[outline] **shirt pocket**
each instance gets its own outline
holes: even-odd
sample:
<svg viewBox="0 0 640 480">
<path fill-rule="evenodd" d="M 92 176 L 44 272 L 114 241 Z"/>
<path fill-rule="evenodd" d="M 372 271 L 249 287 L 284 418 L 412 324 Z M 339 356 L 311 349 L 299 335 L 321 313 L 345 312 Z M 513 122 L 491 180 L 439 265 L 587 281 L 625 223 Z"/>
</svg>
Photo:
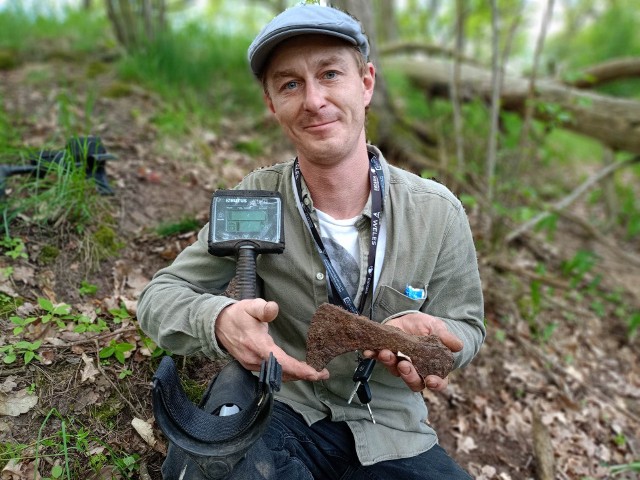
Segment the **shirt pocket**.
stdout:
<svg viewBox="0 0 640 480">
<path fill-rule="evenodd" d="M 412 299 L 400 292 L 389 286 L 380 285 L 377 296 L 375 300 L 373 312 L 373 320 L 380 322 L 386 318 L 401 312 L 410 310 L 419 311 L 428 299 Z"/>
</svg>

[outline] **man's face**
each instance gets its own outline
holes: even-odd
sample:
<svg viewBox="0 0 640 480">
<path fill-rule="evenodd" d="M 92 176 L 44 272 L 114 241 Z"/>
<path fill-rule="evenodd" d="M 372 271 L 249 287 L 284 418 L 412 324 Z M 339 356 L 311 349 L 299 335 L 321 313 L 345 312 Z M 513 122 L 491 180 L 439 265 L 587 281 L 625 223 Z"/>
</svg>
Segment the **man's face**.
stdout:
<svg viewBox="0 0 640 480">
<path fill-rule="evenodd" d="M 265 101 L 294 145 L 301 160 L 325 164 L 335 163 L 354 152 L 361 140 L 364 146 L 365 108 L 371 100 L 374 86 L 374 66 L 369 63 L 362 73 L 356 60 L 357 52 L 341 40 L 326 35 L 303 35 L 284 42 L 276 48 L 268 64 L 265 75 L 266 94 Z"/>
</svg>

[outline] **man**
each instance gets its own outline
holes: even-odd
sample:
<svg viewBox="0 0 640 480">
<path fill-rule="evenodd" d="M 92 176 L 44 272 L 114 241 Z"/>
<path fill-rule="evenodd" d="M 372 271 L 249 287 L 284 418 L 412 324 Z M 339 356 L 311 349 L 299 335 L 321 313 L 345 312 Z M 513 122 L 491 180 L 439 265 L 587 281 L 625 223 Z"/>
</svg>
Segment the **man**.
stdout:
<svg viewBox="0 0 640 480">
<path fill-rule="evenodd" d="M 235 273 L 235 259 L 214 257 L 207 253 L 207 226 L 201 231 L 197 242 L 184 250 L 172 265 L 158 272 L 139 300 L 138 317 L 143 329 L 163 347 L 179 354 L 201 352 L 213 358 L 232 357 L 254 372 L 272 351 L 282 367 L 285 382 L 276 398 L 272 419 L 263 439 L 269 451 L 260 460 L 282 479 L 413 479 L 471 478 L 437 444 L 437 435 L 427 422 L 427 410 L 421 392 L 425 387 L 437 391 L 445 388 L 448 380 L 431 375 L 423 380 L 410 362 L 400 360 L 389 350 L 362 352 L 378 361 L 369 380 L 375 424 L 367 408 L 348 400 L 353 387 L 352 375 L 357 364 L 355 353 L 338 356 L 320 373 L 305 363 L 307 327 L 316 307 L 328 301 L 416 335 L 435 334 L 454 352 L 455 368 L 470 363 L 484 341 L 483 302 L 474 246 L 466 216 L 460 202 L 445 187 L 389 165 L 377 148 L 365 142 L 365 111 L 374 93 L 375 67 L 368 61 L 369 45 L 359 23 L 349 15 L 330 7 L 303 5 L 285 10 L 265 27 L 248 49 L 252 71 L 263 84 L 266 104 L 294 146 L 297 159 L 250 173 L 237 188 L 280 192 L 283 198 L 286 247 L 282 255 L 259 255 L 256 270 L 262 284 L 262 299 L 236 301 L 221 295 Z"/>
</svg>

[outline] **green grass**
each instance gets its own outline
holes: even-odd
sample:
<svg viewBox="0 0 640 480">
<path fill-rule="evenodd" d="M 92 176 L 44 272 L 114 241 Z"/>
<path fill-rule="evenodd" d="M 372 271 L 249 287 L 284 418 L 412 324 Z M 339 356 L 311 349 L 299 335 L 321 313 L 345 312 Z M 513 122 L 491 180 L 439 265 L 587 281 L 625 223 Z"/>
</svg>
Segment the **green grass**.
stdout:
<svg viewBox="0 0 640 480">
<path fill-rule="evenodd" d="M 258 114 L 263 108 L 260 86 L 251 74 L 246 61 L 246 50 L 250 42 L 250 38 L 219 35 L 195 24 L 191 24 L 160 39 L 139 53 L 130 55 L 121 61 L 118 68 L 122 80 L 140 83 L 162 95 L 171 105 L 157 120 L 162 127 L 173 123 L 166 117 L 175 117 L 180 131 L 184 130 L 184 116 L 188 115 L 191 122 L 196 117 L 201 123 L 214 122 L 227 115 L 242 113 L 244 115 Z"/>
<path fill-rule="evenodd" d="M 0 468 L 12 461 L 33 461 L 43 480 L 85 478 L 99 476 L 103 478 L 130 478 L 138 468 L 138 456 L 124 453 L 111 448 L 94 432 L 83 425 L 73 416 L 63 416 L 55 409 L 50 409 L 40 426 L 36 442 L 32 444 L 23 444 L 7 442 L 0 444 Z"/>
<path fill-rule="evenodd" d="M 203 225 L 196 219 L 192 217 L 186 217 L 175 222 L 168 222 L 160 224 L 156 229 L 157 234 L 162 237 L 167 237 L 178 234 L 199 230 Z"/>
<path fill-rule="evenodd" d="M 107 20 L 100 12 L 95 10 L 87 12 L 69 7 L 64 9 L 61 16 L 55 13 L 54 2 L 46 1 L 33 2 L 28 12 L 19 0 L 9 0 L 5 9 L 0 12 L 0 48 L 15 52 L 23 56 L 30 56 L 41 57 L 44 45 L 45 55 L 50 55 L 53 50 L 71 58 L 75 55 L 83 55 L 93 52 L 102 47 L 114 45 Z"/>
</svg>

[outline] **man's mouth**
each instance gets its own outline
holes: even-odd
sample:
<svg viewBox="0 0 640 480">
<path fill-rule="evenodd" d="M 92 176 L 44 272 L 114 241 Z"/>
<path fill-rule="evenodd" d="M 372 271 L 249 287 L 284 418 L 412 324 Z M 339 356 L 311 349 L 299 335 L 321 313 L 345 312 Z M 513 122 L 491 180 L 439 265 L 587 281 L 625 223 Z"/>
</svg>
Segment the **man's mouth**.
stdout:
<svg viewBox="0 0 640 480">
<path fill-rule="evenodd" d="M 305 131 L 306 130 L 317 130 L 322 129 L 331 125 L 336 122 L 334 121 L 336 120 L 326 120 L 328 121 L 319 122 L 304 126 Z"/>
</svg>

